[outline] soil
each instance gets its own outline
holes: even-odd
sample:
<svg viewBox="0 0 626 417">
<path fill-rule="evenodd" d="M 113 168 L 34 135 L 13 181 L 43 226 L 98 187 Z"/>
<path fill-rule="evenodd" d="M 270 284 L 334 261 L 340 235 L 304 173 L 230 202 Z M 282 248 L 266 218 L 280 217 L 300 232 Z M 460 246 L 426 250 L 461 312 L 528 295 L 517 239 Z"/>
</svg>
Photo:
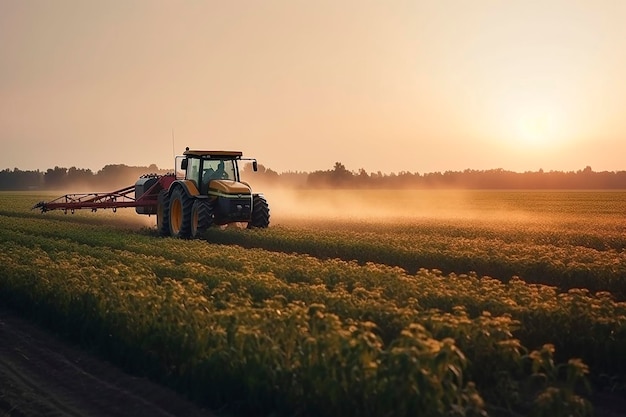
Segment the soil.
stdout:
<svg viewBox="0 0 626 417">
<path fill-rule="evenodd" d="M 178 416 L 191 417 L 215 417 L 212 413 L 197 406 L 173 391 L 146 379 L 130 376 L 109 363 L 105 362 L 8 311 L 0 308 L 0 417 L 86 417 L 126 417 L 135 416 L 168 417 Z"/>
</svg>

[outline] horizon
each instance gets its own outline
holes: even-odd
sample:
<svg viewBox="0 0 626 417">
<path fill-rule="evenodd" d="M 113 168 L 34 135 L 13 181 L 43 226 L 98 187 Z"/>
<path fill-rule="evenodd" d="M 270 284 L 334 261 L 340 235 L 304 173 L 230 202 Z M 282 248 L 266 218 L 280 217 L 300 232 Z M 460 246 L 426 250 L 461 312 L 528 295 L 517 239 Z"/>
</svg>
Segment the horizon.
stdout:
<svg viewBox="0 0 626 417">
<path fill-rule="evenodd" d="M 606 0 L 595 2 L 558 0 L 497 2 L 491 0 L 362 2 L 355 0 L 308 2 L 266 1 L 176 3 L 160 2 L 91 2 L 30 0 L 26 2 L 0 2 L 0 123 L 0 165 L 32 170 L 77 166 L 96 172 L 113 159 L 117 164 L 168 167 L 185 146 L 200 149 L 238 149 L 276 172 L 312 172 L 340 161 L 352 170 L 371 172 L 434 172 L 501 169 L 514 172 L 556 171 L 571 172 L 591 165 L 597 172 L 626 170 L 622 155 L 626 154 L 626 121 L 621 114 L 626 105 L 626 24 L 626 2 Z"/>
<path fill-rule="evenodd" d="M 584 167 L 572 170 L 556 170 L 539 168 L 535 170 L 518 171 L 510 170 L 500 167 L 481 169 L 477 169 L 467 168 L 459 170 L 448 170 L 423 172 L 406 170 L 407 171 L 395 171 L 385 172 L 381 170 L 371 171 L 366 171 L 367 175 L 371 175 L 380 173 L 384 175 L 396 175 L 405 172 L 414 175 L 423 175 L 450 172 L 461 173 L 468 171 L 477 172 L 504 171 L 518 174 L 531 173 L 575 173 L 583 171 L 587 169 L 594 173 L 601 173 L 605 172 L 612 173 L 625 172 L 626 168 L 617 170 L 596 170 L 589 164 Z M 149 168 L 154 164 L 157 170 L 162 171 L 170 170 L 170 168 L 161 167 L 153 163 L 144 165 L 117 163 L 108 163 L 98 169 L 94 170 L 90 168 L 77 166 L 61 166 L 57 165 L 43 169 L 37 169 L 31 170 L 18 167 L 8 168 L 10 167 L 0 167 L 0 171 L 8 170 L 12 171 L 16 169 L 23 172 L 39 172 L 44 174 L 49 170 L 57 168 L 68 170 L 72 168 L 80 170 L 90 170 L 94 176 L 107 166 L 124 166 L 130 168 Z M 279 175 L 290 174 L 310 174 L 314 172 L 319 172 L 332 171 L 335 166 L 325 169 L 320 168 L 309 171 L 276 171 L 271 167 L 259 162 L 259 166 L 263 166 L 264 168 L 275 172 Z M 360 169 L 352 169 L 345 167 L 347 171 L 357 175 Z M 241 165 L 240 170 L 244 167 Z M 335 161 L 340 163 L 342 161 Z"/>
</svg>

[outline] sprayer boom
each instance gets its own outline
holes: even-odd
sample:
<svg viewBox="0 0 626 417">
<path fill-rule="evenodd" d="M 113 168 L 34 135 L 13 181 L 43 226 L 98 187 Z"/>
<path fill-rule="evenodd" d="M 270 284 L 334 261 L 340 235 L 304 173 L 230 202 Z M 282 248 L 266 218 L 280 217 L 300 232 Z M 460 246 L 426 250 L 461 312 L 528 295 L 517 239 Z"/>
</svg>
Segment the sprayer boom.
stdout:
<svg viewBox="0 0 626 417">
<path fill-rule="evenodd" d="M 167 190 L 170 185 L 175 179 L 174 174 L 160 175 L 149 174 L 141 177 L 136 184 L 111 192 L 101 193 L 66 194 L 48 202 L 41 201 L 33 206 L 32 209 L 39 209 L 43 212 L 58 210 L 74 212 L 79 209 L 90 209 L 95 212 L 98 209 L 111 209 L 115 211 L 119 208 L 135 207 L 137 212 L 141 214 L 156 214 L 158 192 L 164 189 Z"/>
</svg>

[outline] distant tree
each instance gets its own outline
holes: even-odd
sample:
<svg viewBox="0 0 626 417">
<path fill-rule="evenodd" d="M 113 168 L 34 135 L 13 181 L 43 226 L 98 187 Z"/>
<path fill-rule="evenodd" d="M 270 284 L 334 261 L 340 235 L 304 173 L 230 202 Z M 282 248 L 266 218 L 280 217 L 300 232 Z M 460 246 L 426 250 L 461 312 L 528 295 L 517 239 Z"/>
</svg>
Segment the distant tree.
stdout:
<svg viewBox="0 0 626 417">
<path fill-rule="evenodd" d="M 352 183 L 353 176 L 352 172 L 348 171 L 344 165 L 340 162 L 336 162 L 334 166 L 333 170 L 331 174 L 331 184 L 335 186 L 341 187 L 349 185 Z"/>
<path fill-rule="evenodd" d="M 241 169 L 240 174 L 243 180 L 249 182 L 253 185 L 260 184 L 258 185 L 274 184 L 279 181 L 279 174 L 275 171 L 271 169 L 267 168 L 261 164 L 257 164 L 257 172 L 254 171 L 252 163 L 245 163 Z"/>
<path fill-rule="evenodd" d="M 357 175 L 355 177 L 355 182 L 359 188 L 364 188 L 370 186 L 371 186 L 369 174 L 362 168 L 361 167 L 358 171 Z"/>
<path fill-rule="evenodd" d="M 67 168 L 63 168 L 57 166 L 53 169 L 48 169 L 44 175 L 44 182 L 45 188 L 50 189 L 58 189 L 64 187 L 66 183 L 67 175 Z"/>
<path fill-rule="evenodd" d="M 67 176 L 66 181 L 67 184 L 79 184 L 88 185 L 93 184 L 94 176 L 93 172 L 89 169 L 80 169 L 75 167 L 71 167 L 67 172 Z"/>
<path fill-rule="evenodd" d="M 127 186 L 133 184 L 140 176 L 148 174 L 165 174 L 168 170 L 159 170 L 157 166 L 153 164 L 147 167 L 135 166 L 129 166 L 122 164 L 111 164 L 103 167 L 96 175 L 96 182 L 97 186 L 105 188 L 117 188 Z"/>
<path fill-rule="evenodd" d="M 43 181 L 43 174 L 39 171 L 22 171 L 17 168 L 10 170 L 9 168 L 0 171 L 0 190 L 21 190 L 38 189 L 42 187 Z"/>
<path fill-rule="evenodd" d="M 332 171 L 324 171 L 318 170 L 312 172 L 307 175 L 306 185 L 311 188 L 324 188 L 332 186 L 331 177 Z"/>
</svg>

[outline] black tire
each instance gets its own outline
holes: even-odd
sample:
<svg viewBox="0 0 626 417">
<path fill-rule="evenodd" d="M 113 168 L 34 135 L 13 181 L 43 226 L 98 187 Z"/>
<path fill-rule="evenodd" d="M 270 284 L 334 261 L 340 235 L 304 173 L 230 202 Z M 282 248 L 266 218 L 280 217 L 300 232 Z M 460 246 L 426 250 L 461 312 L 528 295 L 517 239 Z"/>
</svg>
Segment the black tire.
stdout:
<svg viewBox="0 0 626 417">
<path fill-rule="evenodd" d="M 213 223 L 213 210 L 209 201 L 202 199 L 196 199 L 192 205 L 191 214 L 191 237 L 195 239 L 200 237 Z"/>
<path fill-rule="evenodd" d="M 172 237 L 181 238 L 189 238 L 191 233 L 191 209 L 195 199 L 186 194 L 182 187 L 177 187 L 170 196 L 169 217 L 169 229 Z"/>
<path fill-rule="evenodd" d="M 247 228 L 266 228 L 269 226 L 270 218 L 270 213 L 269 206 L 265 198 L 261 195 L 253 195 L 253 204 L 250 223 L 249 221 Z"/>
<path fill-rule="evenodd" d="M 161 190 L 158 195 L 157 200 L 157 231 L 160 236 L 170 236 L 169 221 L 169 196 L 167 190 Z"/>
</svg>

